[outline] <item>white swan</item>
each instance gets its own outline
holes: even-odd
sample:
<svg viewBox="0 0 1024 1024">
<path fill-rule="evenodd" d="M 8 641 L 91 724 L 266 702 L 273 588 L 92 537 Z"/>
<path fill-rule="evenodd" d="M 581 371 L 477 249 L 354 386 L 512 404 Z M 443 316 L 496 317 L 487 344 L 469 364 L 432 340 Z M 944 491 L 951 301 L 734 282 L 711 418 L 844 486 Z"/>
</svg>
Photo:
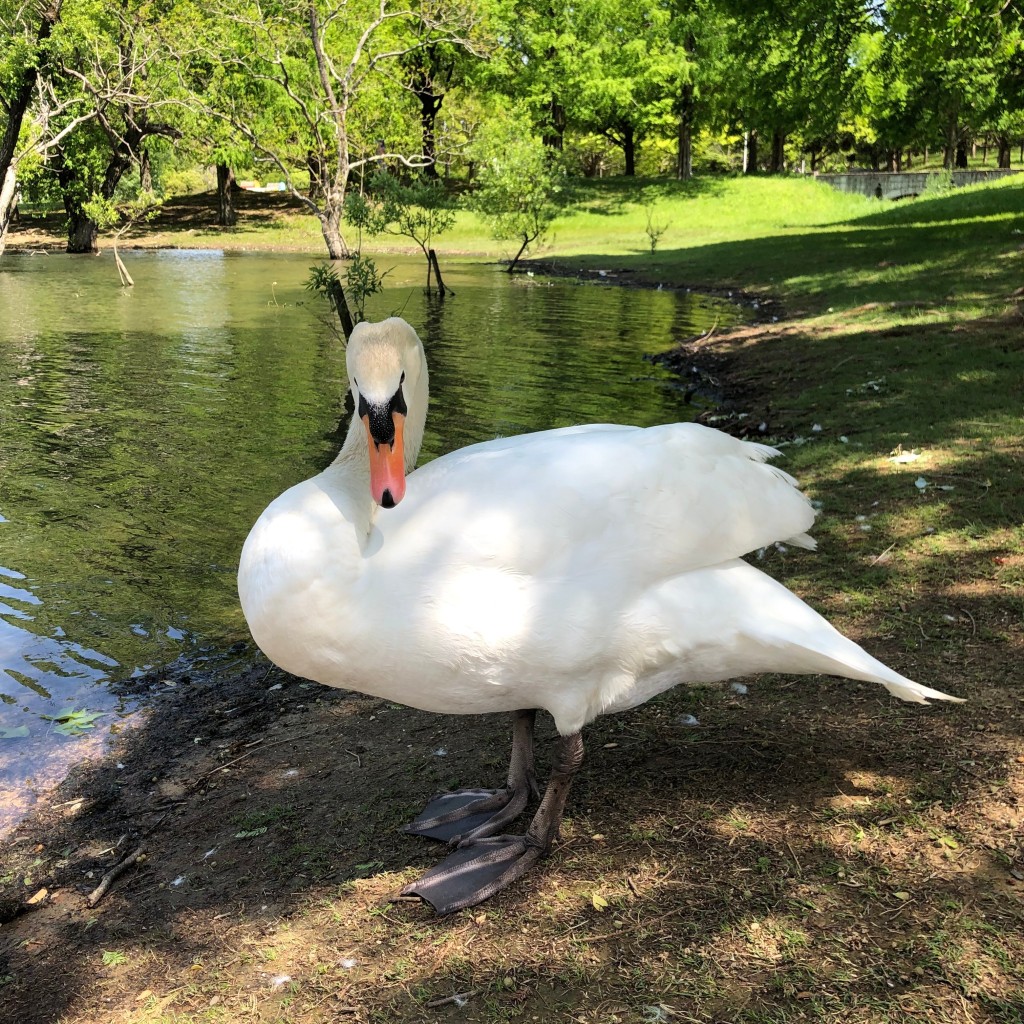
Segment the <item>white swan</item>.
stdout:
<svg viewBox="0 0 1024 1024">
<path fill-rule="evenodd" d="M 552 844 L 582 751 L 580 730 L 598 716 L 630 708 L 679 683 L 720 680 L 756 672 L 825 673 L 878 682 L 903 701 L 957 700 L 898 675 L 842 635 L 784 587 L 739 557 L 778 540 L 809 548 L 813 511 L 789 475 L 764 463 L 778 452 L 692 423 L 642 429 L 601 424 L 484 442 L 444 456 L 411 473 L 422 441 L 428 398 L 427 368 L 422 344 L 410 325 L 396 318 L 354 328 L 347 350 L 347 367 L 356 411 L 340 455 L 326 471 L 289 489 L 266 508 L 245 542 L 239 568 L 239 597 L 253 637 L 271 661 L 297 675 L 439 713 L 515 712 L 512 764 L 504 790 L 462 790 L 434 798 L 407 830 L 459 844 L 444 862 L 408 888 L 445 913 L 481 902 L 525 872 Z M 562 738 L 546 794 L 525 836 L 495 835 L 520 814 L 534 791 L 532 729 L 536 709 L 549 711 Z"/>
</svg>

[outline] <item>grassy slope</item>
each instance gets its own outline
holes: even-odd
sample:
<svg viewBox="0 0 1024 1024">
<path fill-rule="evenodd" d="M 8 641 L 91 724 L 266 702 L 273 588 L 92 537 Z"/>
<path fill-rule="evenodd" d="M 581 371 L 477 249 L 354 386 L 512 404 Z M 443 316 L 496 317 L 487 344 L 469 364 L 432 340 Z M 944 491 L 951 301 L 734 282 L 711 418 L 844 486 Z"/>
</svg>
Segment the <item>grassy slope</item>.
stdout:
<svg viewBox="0 0 1024 1024">
<path fill-rule="evenodd" d="M 500 776 L 504 759 L 504 724 L 449 722 L 374 703 L 360 717 L 319 707 L 294 719 L 301 745 L 259 751 L 203 801 L 221 801 L 231 828 L 270 827 L 254 854 L 241 842 L 224 844 L 208 888 L 175 897 L 126 881 L 122 900 L 103 907 L 91 955 L 77 973 L 91 979 L 101 950 L 123 951 L 127 961 L 82 984 L 69 1021 L 788 1021 L 1016 1024 L 1024 1017 L 1024 486 L 1021 485 L 1024 346 L 1020 306 L 1008 298 L 1021 283 L 1024 185 L 1005 184 L 890 207 L 842 195 L 805 180 L 718 181 L 690 186 L 648 185 L 657 223 L 671 221 L 656 257 L 646 253 L 645 212 L 621 182 L 598 183 L 557 227 L 553 252 L 569 268 L 628 270 L 632 279 L 710 285 L 776 295 L 790 314 L 779 322 L 715 337 L 699 346 L 706 359 L 719 359 L 737 397 L 732 427 L 765 422 L 765 434 L 787 445 L 785 467 L 800 476 L 822 508 L 817 555 L 771 552 L 767 566 L 883 658 L 920 680 L 969 698 L 969 704 L 932 710 L 900 705 L 871 687 L 764 677 L 745 701 L 715 689 L 677 693 L 589 730 L 587 764 L 571 800 L 562 844 L 541 872 L 475 912 L 438 923 L 418 907 L 381 901 L 437 855 L 387 837 L 430 785 L 485 781 L 461 776 L 472 768 Z M 285 749 L 312 773 L 333 773 L 315 809 L 303 808 L 302 790 L 280 791 L 280 763 Z M 160 879 L 191 871 L 206 846 L 180 850 L 172 838 L 153 848 Z M 131 914 L 162 906 L 167 934 L 131 926 Z M 480 227 L 464 223 L 446 240 L 447 249 L 475 249 Z M 210 823 L 194 803 L 180 810 L 174 830 Z M 697 714 L 702 729 L 679 729 L 681 712 Z M 456 747 L 476 754 L 455 770 Z M 902 449 L 920 457 L 896 463 L 889 453 Z M 445 742 L 453 756 L 440 762 L 432 750 Z M 467 1003 L 430 1001 L 470 992 Z"/>
</svg>

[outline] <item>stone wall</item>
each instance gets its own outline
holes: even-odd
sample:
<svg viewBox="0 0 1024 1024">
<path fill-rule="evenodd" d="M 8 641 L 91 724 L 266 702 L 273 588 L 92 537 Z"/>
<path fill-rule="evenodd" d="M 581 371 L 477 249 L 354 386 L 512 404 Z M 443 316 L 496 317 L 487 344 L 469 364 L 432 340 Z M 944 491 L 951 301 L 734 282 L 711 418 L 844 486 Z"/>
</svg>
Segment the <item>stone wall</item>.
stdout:
<svg viewBox="0 0 1024 1024">
<path fill-rule="evenodd" d="M 939 172 L 907 172 L 903 173 L 866 171 L 855 171 L 847 173 L 815 175 L 816 179 L 843 191 L 886 199 L 896 199 L 919 195 L 924 192 L 930 179 L 936 176 Z M 997 179 L 1020 172 L 1016 170 L 999 169 L 995 170 L 959 170 L 952 172 L 952 182 L 955 188 Z"/>
</svg>

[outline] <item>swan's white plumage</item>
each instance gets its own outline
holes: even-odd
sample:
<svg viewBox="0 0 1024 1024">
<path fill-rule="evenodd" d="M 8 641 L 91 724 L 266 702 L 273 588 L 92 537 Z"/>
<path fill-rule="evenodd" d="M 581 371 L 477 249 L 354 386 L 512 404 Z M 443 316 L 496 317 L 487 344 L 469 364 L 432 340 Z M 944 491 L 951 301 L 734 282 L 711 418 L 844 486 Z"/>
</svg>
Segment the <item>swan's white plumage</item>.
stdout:
<svg viewBox="0 0 1024 1024">
<path fill-rule="evenodd" d="M 807 547 L 814 512 L 789 475 L 765 462 L 777 452 L 692 423 L 644 429 L 605 425 L 570 428 L 490 441 L 445 456 L 408 475 L 406 498 L 393 509 L 377 509 L 369 498 L 366 442 L 356 421 L 338 461 L 321 474 L 290 489 L 268 506 L 246 541 L 238 577 L 242 605 L 255 639 L 270 659 L 295 674 L 437 712 L 478 713 L 537 707 L 550 711 L 561 734 L 574 732 L 598 715 L 631 707 L 678 683 L 717 680 L 760 671 L 836 674 L 881 683 L 903 700 L 955 699 L 899 676 L 844 637 L 784 587 L 739 558 L 780 539 Z M 395 320 L 357 328 L 348 350 L 353 389 L 385 400 L 407 373 L 408 441 L 415 459 L 426 409 L 426 368 L 413 330 Z"/>
</svg>

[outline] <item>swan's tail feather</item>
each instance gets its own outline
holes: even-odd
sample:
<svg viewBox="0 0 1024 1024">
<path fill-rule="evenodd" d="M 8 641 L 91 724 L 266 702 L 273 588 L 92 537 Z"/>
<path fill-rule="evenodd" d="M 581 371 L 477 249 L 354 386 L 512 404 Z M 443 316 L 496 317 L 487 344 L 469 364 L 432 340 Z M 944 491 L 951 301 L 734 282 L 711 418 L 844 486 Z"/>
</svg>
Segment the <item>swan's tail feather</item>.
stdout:
<svg viewBox="0 0 1024 1024">
<path fill-rule="evenodd" d="M 958 703 L 964 703 L 964 698 L 955 697 L 905 679 L 898 683 L 883 681 L 883 684 L 891 694 L 905 701 L 924 704 L 931 700 L 941 700 Z"/>
<path fill-rule="evenodd" d="M 896 672 L 869 654 L 857 644 L 837 631 L 822 618 L 819 627 L 811 636 L 791 637 L 788 643 L 798 645 L 807 659 L 805 671 L 820 672 L 881 684 L 894 696 L 904 701 L 925 704 L 931 699 L 963 703 L 962 699 L 915 682 Z"/>
<path fill-rule="evenodd" d="M 817 542 L 815 538 L 811 537 L 808 533 L 804 532 L 788 538 L 787 541 L 790 545 L 808 550 L 817 550 Z"/>
<path fill-rule="evenodd" d="M 743 448 L 747 456 L 755 461 L 761 462 L 765 462 L 779 456 L 781 453 L 779 449 L 764 443 L 749 441 L 744 441 Z"/>
<path fill-rule="evenodd" d="M 931 700 L 962 702 L 962 699 L 912 681 L 885 665 L 835 628 L 799 598 L 780 584 L 752 567 L 739 562 L 722 576 L 738 575 L 743 577 L 742 591 L 745 601 L 751 602 L 744 615 L 747 630 L 756 623 L 750 635 L 769 647 L 774 647 L 780 654 L 776 670 L 828 674 L 881 684 L 894 696 L 905 701 L 924 704 Z"/>
</svg>

